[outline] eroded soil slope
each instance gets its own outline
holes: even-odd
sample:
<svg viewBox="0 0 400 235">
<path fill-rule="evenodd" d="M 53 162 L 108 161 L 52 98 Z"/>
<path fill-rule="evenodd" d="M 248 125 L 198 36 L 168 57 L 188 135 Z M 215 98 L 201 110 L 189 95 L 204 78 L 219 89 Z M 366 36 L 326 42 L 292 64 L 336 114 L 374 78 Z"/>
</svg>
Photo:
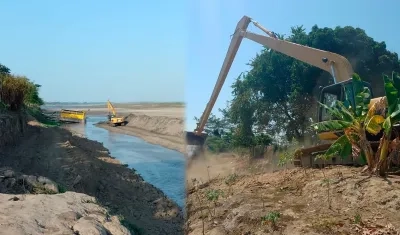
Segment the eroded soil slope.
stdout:
<svg viewBox="0 0 400 235">
<path fill-rule="evenodd" d="M 128 122 L 126 126 L 122 126 L 112 127 L 104 122 L 97 125 L 111 131 L 139 137 L 150 143 L 162 146 L 166 148 L 172 149 L 183 153 L 185 149 L 183 135 L 184 126 L 184 122 L 183 118 L 172 117 L 166 116 L 153 116 L 142 114 L 130 114 L 125 118 Z"/>
<path fill-rule="evenodd" d="M 0 167 L 9 167 L 13 170 L 29 175 L 38 175 L 46 177 L 60 185 L 66 190 L 85 194 L 95 197 L 99 204 L 109 209 L 111 214 L 123 216 L 128 227 L 144 234 L 182 234 L 183 218 L 179 207 L 158 189 L 147 183 L 137 174 L 112 159 L 105 148 L 99 143 L 72 135 L 69 131 L 59 128 L 50 128 L 28 125 L 27 130 L 17 146 L 11 146 L 0 149 Z"/>
<path fill-rule="evenodd" d="M 239 173 L 216 177 L 199 184 L 198 180 L 189 179 L 187 207 L 188 218 L 186 228 L 189 234 L 203 234 L 203 227 L 206 234 L 286 234 L 290 235 L 305 234 L 399 234 L 400 224 L 400 179 L 397 175 L 386 179 L 361 175 L 361 168 L 351 168 L 343 166 L 323 169 L 310 169 L 306 171 L 302 169 L 294 169 L 271 173 L 249 173 L 248 169 L 235 171 Z M 212 167 L 208 170 L 212 171 Z"/>
</svg>

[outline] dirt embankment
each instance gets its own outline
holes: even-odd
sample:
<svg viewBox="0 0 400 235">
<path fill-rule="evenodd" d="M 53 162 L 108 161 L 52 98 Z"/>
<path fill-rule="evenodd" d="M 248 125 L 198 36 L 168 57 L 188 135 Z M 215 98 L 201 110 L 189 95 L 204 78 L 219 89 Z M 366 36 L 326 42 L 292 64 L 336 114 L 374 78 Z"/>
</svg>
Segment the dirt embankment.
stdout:
<svg viewBox="0 0 400 235">
<path fill-rule="evenodd" d="M 184 153 L 185 148 L 184 145 L 183 131 L 184 129 L 184 119 L 175 117 L 163 116 L 152 116 L 144 114 L 130 114 L 125 118 L 128 122 L 126 126 L 122 126 L 112 127 L 105 122 L 97 124 L 97 126 L 101 127 L 114 132 L 130 135 L 136 136 L 152 144 L 160 145 L 161 146 Z"/>
<path fill-rule="evenodd" d="M 195 163 L 192 167 L 195 172 L 189 172 L 187 202 L 187 218 L 186 227 L 188 234 L 222 234 L 286 234 L 290 235 L 305 234 L 380 234 L 400 234 L 400 177 L 395 176 L 385 179 L 363 175 L 360 168 L 353 168 L 341 166 L 322 169 L 310 169 L 306 170 L 299 168 L 268 173 L 259 168 L 254 171 L 255 167 L 263 164 L 263 160 L 251 164 L 231 159 L 221 158 L 219 162 L 215 160 L 207 167 L 207 162 Z M 204 176 L 198 173 L 201 167 L 207 169 Z M 222 169 L 222 165 L 231 163 L 227 170 Z M 197 177 L 203 177 L 202 182 Z"/>
<path fill-rule="evenodd" d="M 182 234 L 183 220 L 181 209 L 158 189 L 143 181 L 142 177 L 130 169 L 123 166 L 109 155 L 108 150 L 99 143 L 73 135 L 70 131 L 59 128 L 46 128 L 31 120 L 24 131 L 16 134 L 12 141 L 7 141 L 7 145 L 0 145 L 0 167 L 5 167 L 14 174 L 21 174 L 26 176 L 10 177 L 11 172 L 7 176 L 0 177 L 0 181 L 5 185 L 3 191 L 6 195 L 0 194 L 0 202 L 4 202 L 0 211 L 0 220 L 9 222 L 0 224 L 0 231 L 12 231 L 12 234 L 35 234 L 30 229 L 37 230 L 36 234 L 59 234 L 63 232 L 63 226 L 72 226 L 79 230 L 89 226 L 99 231 L 103 228 L 107 228 L 106 223 L 116 219 L 108 214 L 121 216 L 123 225 L 138 234 Z M 41 191 L 34 190 L 33 193 L 42 193 L 38 195 L 16 195 L 18 199 L 7 201 L 15 195 L 9 190 L 22 185 L 24 189 L 29 184 L 26 179 L 30 179 L 42 186 L 47 184 L 42 182 L 54 182 L 58 191 L 72 191 L 53 195 L 42 195 L 49 190 Z M 2 125 L 0 133 L 13 127 L 9 125 Z M 102 207 L 107 208 L 108 212 L 103 211 Z M 92 233 L 95 234 L 105 234 L 104 232 Z M 13 211 L 17 206 L 19 212 Z M 81 230 L 80 234 L 88 234 Z M 71 234 L 77 233 L 70 229 Z M 112 225 L 118 226 L 118 222 Z M 46 219 L 51 217 L 55 220 Z"/>
</svg>

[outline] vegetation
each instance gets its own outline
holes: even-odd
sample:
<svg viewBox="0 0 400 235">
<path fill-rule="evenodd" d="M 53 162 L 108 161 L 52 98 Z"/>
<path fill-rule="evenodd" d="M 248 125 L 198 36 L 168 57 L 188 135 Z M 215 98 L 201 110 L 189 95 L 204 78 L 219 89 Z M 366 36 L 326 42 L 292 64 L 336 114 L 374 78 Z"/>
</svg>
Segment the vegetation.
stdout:
<svg viewBox="0 0 400 235">
<path fill-rule="evenodd" d="M 277 226 L 276 224 L 278 220 L 279 220 L 281 215 L 280 213 L 276 211 L 271 211 L 273 212 L 269 212 L 265 217 L 264 215 L 261 219 L 263 225 L 264 222 L 268 222 L 270 223 L 272 228 L 275 230 Z"/>
<path fill-rule="evenodd" d="M 319 87 L 333 84 L 330 74 L 318 68 L 309 65 L 269 49 L 265 48 L 250 61 L 248 72 L 240 74 L 232 86 L 232 93 L 233 99 L 229 101 L 225 109 L 220 110 L 221 117 L 211 115 L 205 130 L 210 137 L 206 143 L 208 150 L 214 152 L 232 151 L 245 148 L 255 157 L 254 149 L 259 146 L 264 147 L 272 144 L 275 150 L 285 148 L 292 145 L 290 141 L 309 144 L 318 142 L 315 131 L 340 129 L 346 132 L 328 152 L 324 157 L 330 158 L 337 153 L 338 145 L 343 147 L 341 155 L 349 154 L 358 154 L 360 161 L 367 163 L 371 172 L 378 172 L 382 174 L 387 170 L 389 162 L 388 157 L 391 152 L 389 139 L 394 123 L 398 122 L 398 88 L 396 75 L 391 79 L 386 76 L 382 81 L 382 74 L 387 74 L 400 72 L 400 65 L 398 55 L 387 50 L 385 42 L 377 42 L 366 34 L 363 29 L 350 27 L 322 28 L 314 26 L 308 34 L 302 26 L 292 27 L 290 36 L 277 35 L 282 39 L 319 49 L 334 52 L 348 58 L 357 74 L 353 78 L 358 96 L 357 101 L 358 106 L 351 108 L 346 104 L 338 103 L 333 112 L 336 119 L 341 119 L 326 123 L 315 124 L 318 105 Z M 382 100 L 374 105 L 373 109 L 368 110 L 368 105 L 371 98 L 369 93 L 360 84 L 361 78 L 371 84 L 374 95 L 378 97 L 388 95 L 389 108 L 383 113 L 378 113 L 379 109 L 386 100 Z M 367 133 L 374 135 L 380 134 L 383 129 L 383 135 L 378 153 L 373 151 L 369 143 L 365 141 Z M 283 163 L 291 159 L 287 156 L 281 156 Z"/>
<path fill-rule="evenodd" d="M 35 118 L 36 120 L 45 126 L 49 127 L 60 126 L 60 122 L 56 121 L 43 113 L 41 109 L 38 107 L 31 107 L 26 110 L 28 114 Z"/>
<path fill-rule="evenodd" d="M 389 166 L 390 159 L 398 152 L 399 145 L 398 138 L 391 139 L 394 134 L 393 126 L 399 123 L 400 119 L 400 76 L 393 72 L 391 78 L 383 75 L 385 95 L 368 108 L 371 101 L 368 91 L 362 88 L 360 79 L 357 74 L 353 76 L 353 90 L 357 93 L 355 107 L 347 106 L 343 103 L 339 102 L 332 108 L 326 107 L 335 120 L 321 122 L 313 125 L 316 130 L 321 132 L 326 131 L 343 131 L 344 135 L 338 138 L 331 146 L 321 157 L 326 158 L 330 158 L 334 156 L 360 158 L 367 163 L 369 172 L 385 176 Z M 370 142 L 367 141 L 367 134 L 378 135 L 383 131 L 377 151 L 373 151 Z"/>
<path fill-rule="evenodd" d="M 39 97 L 39 91 L 40 85 L 35 83 L 31 81 L 27 78 L 23 76 L 12 75 L 10 69 L 5 66 L 0 64 L 0 96 L 1 106 L 11 111 L 19 111 L 25 107 L 39 107 L 44 104 L 43 100 Z"/>
</svg>

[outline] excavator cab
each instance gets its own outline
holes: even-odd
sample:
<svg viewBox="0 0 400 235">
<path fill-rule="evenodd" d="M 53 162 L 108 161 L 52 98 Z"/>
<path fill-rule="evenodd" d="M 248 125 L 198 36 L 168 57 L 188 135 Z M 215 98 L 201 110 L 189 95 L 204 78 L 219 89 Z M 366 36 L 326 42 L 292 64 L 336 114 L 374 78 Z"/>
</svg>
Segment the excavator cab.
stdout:
<svg viewBox="0 0 400 235">
<path fill-rule="evenodd" d="M 355 105 L 355 98 L 356 94 L 354 94 L 353 87 L 353 83 L 351 79 L 346 81 L 327 86 L 321 89 L 319 101 L 324 104 L 330 107 L 334 106 L 337 101 L 345 102 L 347 98 L 347 100 L 353 108 Z M 321 106 L 318 113 L 318 122 L 325 121 L 333 119 L 332 118 L 325 108 Z M 367 87 L 369 89 L 371 97 L 373 97 L 372 89 L 370 83 L 363 81 L 364 87 Z"/>
</svg>

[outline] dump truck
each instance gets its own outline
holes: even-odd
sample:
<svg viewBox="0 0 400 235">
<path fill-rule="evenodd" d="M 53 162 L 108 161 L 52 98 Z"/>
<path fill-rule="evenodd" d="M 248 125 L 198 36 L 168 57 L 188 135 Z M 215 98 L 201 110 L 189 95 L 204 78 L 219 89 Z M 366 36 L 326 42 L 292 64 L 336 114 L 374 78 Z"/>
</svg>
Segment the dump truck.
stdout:
<svg viewBox="0 0 400 235">
<path fill-rule="evenodd" d="M 117 114 L 114 107 L 113 106 L 112 104 L 108 99 L 107 103 L 107 107 L 109 112 L 108 115 L 108 123 L 112 126 L 123 126 L 127 124 L 125 117 L 121 116 L 117 116 Z"/>
<path fill-rule="evenodd" d="M 62 122 L 73 123 L 86 123 L 87 118 L 86 116 L 86 112 L 84 111 L 76 110 L 72 110 L 62 109 L 60 112 L 59 116 L 59 120 Z"/>
<path fill-rule="evenodd" d="M 226 78 L 243 39 L 246 38 L 283 54 L 298 60 L 317 67 L 327 72 L 331 75 L 334 84 L 321 88 L 319 99 L 320 103 L 329 105 L 336 101 L 343 101 L 347 98 L 354 107 L 356 95 L 353 90 L 352 77 L 354 73 L 353 69 L 349 61 L 344 57 L 338 54 L 298 44 L 280 39 L 272 32 L 268 30 L 252 19 L 245 15 L 237 24 L 230 44 L 215 86 L 208 102 L 194 131 L 185 132 L 187 146 L 198 146 L 202 151 L 207 134 L 203 131 Z M 294 162 L 295 166 L 316 166 L 320 164 L 322 160 L 315 160 L 314 156 L 327 150 L 331 145 L 342 133 L 326 132 L 324 133 L 319 133 L 319 138 L 323 143 L 318 145 L 300 149 L 297 153 Z M 352 164 L 356 162 L 351 158 L 345 159 L 339 159 L 333 158 L 323 164 Z M 329 114 L 322 105 L 317 112 L 319 122 L 330 118 Z M 267 35 L 267 36 L 254 33 L 247 31 L 248 25 L 252 23 Z M 368 82 L 363 81 L 364 87 L 368 88 L 372 99 L 370 105 L 380 100 L 380 97 L 374 98 L 372 91 L 371 86 Z M 377 147 L 379 142 L 375 140 L 370 139 L 372 147 Z M 191 158 L 196 156 L 188 156 Z M 191 152 L 196 154 L 196 151 Z"/>
</svg>

